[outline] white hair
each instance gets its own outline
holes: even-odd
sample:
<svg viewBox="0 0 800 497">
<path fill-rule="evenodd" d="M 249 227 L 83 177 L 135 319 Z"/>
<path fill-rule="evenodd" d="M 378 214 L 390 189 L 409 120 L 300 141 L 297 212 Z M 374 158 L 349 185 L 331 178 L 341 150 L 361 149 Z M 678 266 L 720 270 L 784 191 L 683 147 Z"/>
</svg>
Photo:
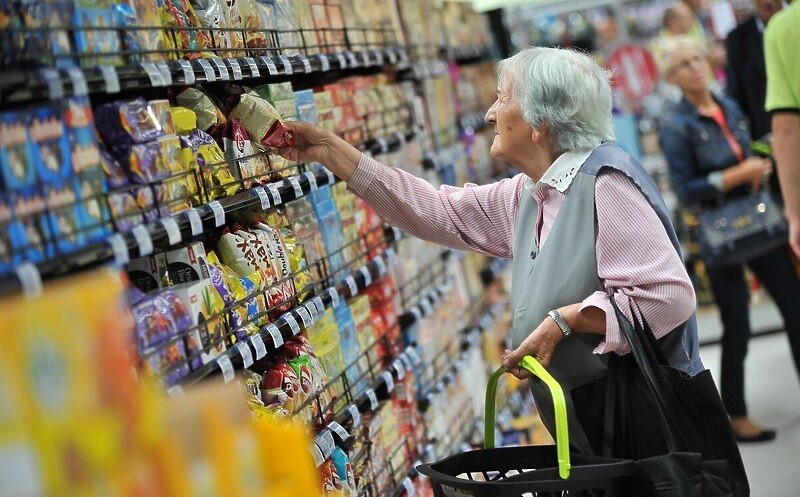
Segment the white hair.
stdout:
<svg viewBox="0 0 800 497">
<path fill-rule="evenodd" d="M 546 124 L 556 152 L 577 149 L 591 149 L 603 142 L 615 140 L 611 114 L 612 110 L 612 99 L 610 83 L 610 73 L 602 68 L 589 56 L 575 50 L 539 47 L 524 49 L 513 56 L 498 62 L 498 80 L 509 77 L 513 92 L 519 100 L 524 120 L 536 130 Z"/>
</svg>

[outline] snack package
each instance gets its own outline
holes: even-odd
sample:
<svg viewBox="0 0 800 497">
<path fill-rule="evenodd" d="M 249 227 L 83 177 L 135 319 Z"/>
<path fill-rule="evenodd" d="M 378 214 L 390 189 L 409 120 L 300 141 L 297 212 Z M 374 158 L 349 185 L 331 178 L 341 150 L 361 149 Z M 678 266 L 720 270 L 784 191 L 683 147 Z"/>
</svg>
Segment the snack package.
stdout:
<svg viewBox="0 0 800 497">
<path fill-rule="evenodd" d="M 294 92 L 294 96 L 296 107 L 296 112 L 298 120 L 308 122 L 314 124 L 318 124 L 318 118 L 315 100 L 313 90 L 303 90 Z"/>
<path fill-rule="evenodd" d="M 238 0 L 237 5 L 243 17 L 244 39 L 245 45 L 253 55 L 264 55 L 263 51 L 256 49 L 261 49 L 271 46 L 269 39 L 264 30 L 269 29 L 269 10 L 254 0 Z"/>
<path fill-rule="evenodd" d="M 243 0 L 224 0 L 223 7 L 227 22 L 227 27 L 236 30 L 228 32 L 230 40 L 231 51 L 229 52 L 228 57 L 238 58 L 247 55 L 244 50 L 245 44 L 243 34 L 241 30 L 245 27 L 246 18 L 253 13 L 249 1 Z"/>
<path fill-rule="evenodd" d="M 182 149 L 181 154 L 184 170 L 189 171 L 199 170 L 205 192 L 210 199 L 216 199 L 234 194 L 240 186 L 232 173 L 222 151 L 213 138 L 202 130 L 196 129 L 186 135 L 180 135 Z"/>
<path fill-rule="evenodd" d="M 173 122 L 173 118 L 170 106 L 169 100 L 163 99 L 158 100 L 150 100 L 147 104 L 150 112 L 154 116 L 154 120 L 161 125 L 162 133 L 165 135 L 170 135 L 175 134 L 175 127 Z"/>
<path fill-rule="evenodd" d="M 203 280 L 175 286 L 171 289 L 188 310 L 191 321 L 189 325 L 189 331 L 185 337 L 187 352 L 191 358 L 190 365 L 193 370 L 216 359 L 226 348 L 224 338 L 226 333 L 224 313 L 224 305 L 221 298 L 209 280 Z"/>
<path fill-rule="evenodd" d="M 254 92 L 249 92 L 241 95 L 239 104 L 235 106 L 231 112 L 231 118 L 240 120 L 242 125 L 255 140 L 264 145 L 271 148 L 281 148 L 294 145 L 294 138 L 291 132 L 286 129 L 281 121 L 281 115 L 271 104 Z"/>
<path fill-rule="evenodd" d="M 141 60 L 154 62 L 166 59 L 162 53 L 149 53 L 135 54 L 139 52 L 164 51 L 165 47 L 164 31 L 159 29 L 125 29 L 123 33 L 123 40 L 126 50 L 134 53 L 133 57 L 135 61 Z M 125 2 L 116 4 L 119 26 L 137 26 L 153 28 L 161 26 L 161 19 L 159 11 L 160 0 L 125 0 Z"/>
<path fill-rule="evenodd" d="M 350 459 L 344 451 L 340 447 L 336 447 L 333 452 L 330 459 L 335 469 L 339 479 L 342 483 L 343 490 L 347 491 L 347 495 L 356 495 L 357 490 L 353 470 Z"/>
<path fill-rule="evenodd" d="M 200 89 L 193 87 L 188 87 L 175 98 L 178 105 L 192 110 L 196 116 L 197 128 L 204 131 L 208 131 L 215 126 L 221 126 L 227 122 L 226 117 L 214 101 Z"/>
<path fill-rule="evenodd" d="M 245 276 L 259 270 L 259 266 L 257 261 L 257 257 L 247 237 L 244 232 L 229 232 L 222 235 L 217 245 L 220 257 L 224 264 L 229 267 L 240 276 Z"/>
<path fill-rule="evenodd" d="M 295 100 L 291 82 L 287 82 L 266 84 L 256 87 L 254 91 L 260 96 L 268 101 L 278 112 L 282 120 L 286 121 L 297 120 L 297 113 Z"/>
<path fill-rule="evenodd" d="M 159 141 L 154 141 L 146 143 L 135 143 L 130 146 L 129 153 L 125 159 L 121 159 L 123 166 L 127 165 L 128 176 L 136 183 L 143 184 L 153 183 L 168 176 L 168 172 L 165 166 Z M 158 184 L 154 186 L 158 200 L 162 202 L 169 199 L 163 184 Z"/>
<path fill-rule="evenodd" d="M 133 100 L 112 102 L 100 105 L 95 110 L 94 115 L 97 129 L 113 156 L 124 163 L 127 159 L 133 144 L 140 144 L 150 142 L 164 135 L 162 124 L 156 118 L 155 114 L 144 98 L 138 98 Z"/>
<path fill-rule="evenodd" d="M 72 173 L 72 169 L 69 142 L 63 125 L 61 109 L 51 105 L 46 105 L 36 109 L 32 112 L 29 127 L 29 133 L 31 144 L 31 156 L 40 182 L 45 186 L 62 187 Z"/>
<path fill-rule="evenodd" d="M 313 278 L 318 281 L 324 277 L 324 263 L 327 253 L 317 220 L 313 212 L 309 199 L 305 197 L 286 204 L 286 217 L 297 240 L 300 240 L 304 248 L 307 263 Z"/>
<path fill-rule="evenodd" d="M 170 113 L 172 117 L 173 124 L 175 128 L 175 132 L 181 135 L 187 134 L 197 128 L 197 116 L 195 112 L 185 107 L 177 106 L 170 106 Z"/>
<path fill-rule="evenodd" d="M 163 375 L 166 386 L 176 385 L 189 375 L 189 369 L 184 342 L 173 338 L 178 335 L 181 329 L 185 329 L 190 320 L 188 310 L 174 294 L 168 291 L 160 295 L 145 299 L 133 306 L 132 312 L 139 353 L 148 371 L 155 375 Z"/>
<path fill-rule="evenodd" d="M 231 37 L 231 32 L 224 30 L 229 27 L 227 21 L 225 1 L 221 0 L 191 0 L 200 21 L 202 27 L 209 28 L 213 39 L 214 55 L 220 57 L 229 57 L 229 50 L 232 46 Z"/>
<path fill-rule="evenodd" d="M 167 263 L 164 253 L 156 253 L 151 255 L 132 259 L 127 265 L 128 278 L 133 285 L 143 292 L 147 293 L 168 286 L 169 282 L 167 271 Z"/>
<path fill-rule="evenodd" d="M 120 65 L 124 62 L 119 55 L 112 55 L 122 52 L 122 47 L 117 28 L 118 16 L 114 9 L 106 0 L 74 0 L 73 25 L 75 29 L 74 34 L 76 52 L 83 54 L 113 54 L 111 55 L 96 55 L 80 58 L 81 66 L 89 68 L 104 65 Z"/>
<path fill-rule="evenodd" d="M 22 0 L 16 3 L 22 19 L 22 24 L 27 28 L 48 28 L 44 30 L 34 30 L 24 33 L 22 37 L 22 51 L 29 60 L 49 66 L 60 68 L 75 67 L 74 63 L 69 34 L 65 28 L 69 27 L 72 23 L 73 6 L 71 1 Z"/>
<path fill-rule="evenodd" d="M 297 399 L 300 383 L 296 373 L 289 363 L 283 359 L 278 358 L 264 374 L 261 386 L 261 393 L 264 404 L 268 406 L 275 404 L 279 404 L 291 413 L 299 406 Z"/>
<path fill-rule="evenodd" d="M 161 0 L 160 16 L 162 25 L 168 32 L 175 32 L 174 36 L 166 35 L 164 39 L 166 48 L 176 50 L 176 57 L 192 60 L 203 56 L 202 52 L 212 48 L 211 40 L 208 31 L 184 28 L 197 28 L 203 25 L 200 19 L 188 0 Z"/>
<path fill-rule="evenodd" d="M 237 162 L 239 179 L 245 189 L 269 180 L 270 164 L 266 152 L 256 147 L 240 121 L 231 114 L 232 119 L 228 128 L 229 135 L 224 138 L 225 158 L 230 162 Z"/>
<path fill-rule="evenodd" d="M 158 139 L 158 149 L 161 163 L 165 169 L 167 178 L 161 186 L 165 191 L 165 203 L 171 213 L 181 212 L 190 208 L 192 199 L 197 200 L 196 196 L 199 188 L 195 175 L 191 169 L 186 169 L 182 154 L 181 141 L 177 135 L 168 135 Z"/>
<path fill-rule="evenodd" d="M 209 278 L 209 270 L 205 251 L 202 242 L 195 242 L 187 246 L 175 250 L 169 251 L 164 254 L 167 274 L 171 284 L 179 284 L 202 280 Z"/>
<path fill-rule="evenodd" d="M 277 30 L 278 44 L 281 48 L 282 53 L 288 56 L 299 54 L 299 50 L 303 45 L 301 35 L 299 31 L 300 25 L 296 16 L 293 0 L 255 0 L 271 10 L 271 18 L 274 22 L 267 29 Z"/>
</svg>

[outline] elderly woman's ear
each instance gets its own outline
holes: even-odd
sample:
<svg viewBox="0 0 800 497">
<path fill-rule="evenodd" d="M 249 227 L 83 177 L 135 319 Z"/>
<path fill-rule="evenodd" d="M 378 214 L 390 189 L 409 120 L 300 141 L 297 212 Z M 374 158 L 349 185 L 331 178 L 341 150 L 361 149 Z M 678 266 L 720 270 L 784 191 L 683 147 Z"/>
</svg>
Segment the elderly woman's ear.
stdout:
<svg viewBox="0 0 800 497">
<path fill-rule="evenodd" d="M 545 141 L 549 138 L 549 132 L 548 126 L 546 123 L 536 128 L 532 128 L 531 137 L 534 142 L 539 145 L 544 145 Z"/>
</svg>

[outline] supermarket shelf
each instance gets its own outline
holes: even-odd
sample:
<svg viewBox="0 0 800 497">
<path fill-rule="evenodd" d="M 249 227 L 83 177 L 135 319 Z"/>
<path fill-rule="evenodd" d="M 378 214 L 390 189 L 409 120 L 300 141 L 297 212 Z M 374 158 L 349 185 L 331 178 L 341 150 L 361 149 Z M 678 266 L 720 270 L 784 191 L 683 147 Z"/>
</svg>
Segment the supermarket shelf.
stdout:
<svg viewBox="0 0 800 497">
<path fill-rule="evenodd" d="M 36 264 L 25 264 L 18 268 L 17 275 L 10 275 L 0 280 L 0 296 L 25 289 L 29 285 L 40 288 L 42 279 L 64 274 L 77 269 L 98 266 L 113 261 L 121 265 L 133 258 L 150 254 L 154 247 L 175 245 L 222 225 L 230 214 L 260 205 L 263 210 L 303 197 L 320 186 L 337 182 L 336 178 L 327 170 L 303 173 L 284 180 L 253 188 L 135 228 L 131 232 L 111 234 L 106 241 L 88 246 L 78 251 Z M 385 137 L 374 137 L 361 146 L 364 151 L 374 154 L 396 151 L 417 136 L 417 129 L 411 129 L 404 134 L 398 132 Z M 28 283 L 32 278 L 38 282 Z"/>
<path fill-rule="evenodd" d="M 460 46 L 452 47 L 449 49 L 451 57 L 460 65 L 468 64 L 492 60 L 500 58 L 496 47 L 489 45 L 480 45 L 478 46 Z"/>
<path fill-rule="evenodd" d="M 422 163 L 423 168 L 427 170 L 434 170 L 438 171 L 453 166 L 455 162 L 466 157 L 466 151 L 463 144 L 459 142 L 450 146 L 426 155 Z"/>
<path fill-rule="evenodd" d="M 148 91 L 155 87 L 183 86 L 197 83 L 260 80 L 264 82 L 283 81 L 330 72 L 352 72 L 356 73 L 371 68 L 380 69 L 386 64 L 403 66 L 408 64 L 408 56 L 405 48 L 400 46 L 388 46 L 380 49 L 347 51 L 306 55 L 263 55 L 254 57 L 184 60 L 86 68 L 73 68 L 68 71 L 49 68 L 34 70 L 13 70 L 0 74 L 0 100 L 7 102 L 22 102 L 91 94 L 111 94 L 130 91 Z"/>
<path fill-rule="evenodd" d="M 476 132 L 493 125 L 485 120 L 485 112 L 475 112 L 469 114 L 463 115 L 459 117 L 458 122 L 462 132 L 473 131 L 471 132 Z"/>
</svg>

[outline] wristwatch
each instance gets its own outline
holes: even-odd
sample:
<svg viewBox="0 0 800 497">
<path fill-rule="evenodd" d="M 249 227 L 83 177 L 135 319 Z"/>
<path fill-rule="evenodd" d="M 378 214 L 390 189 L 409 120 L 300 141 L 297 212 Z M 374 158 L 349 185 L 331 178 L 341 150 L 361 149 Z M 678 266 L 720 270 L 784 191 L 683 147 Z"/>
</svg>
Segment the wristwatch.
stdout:
<svg viewBox="0 0 800 497">
<path fill-rule="evenodd" d="M 564 340 L 572 334 L 572 330 L 558 310 L 552 310 L 548 312 L 548 316 L 553 319 L 560 329 L 562 333 Z"/>
</svg>

